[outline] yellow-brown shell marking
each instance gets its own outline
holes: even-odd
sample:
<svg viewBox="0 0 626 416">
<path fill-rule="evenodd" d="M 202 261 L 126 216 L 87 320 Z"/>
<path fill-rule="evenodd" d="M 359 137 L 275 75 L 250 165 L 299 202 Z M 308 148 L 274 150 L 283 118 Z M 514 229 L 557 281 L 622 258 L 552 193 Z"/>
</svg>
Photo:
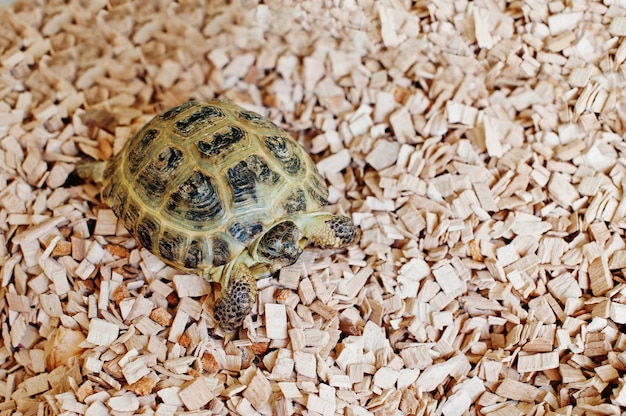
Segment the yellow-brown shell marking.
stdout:
<svg viewBox="0 0 626 416">
<path fill-rule="evenodd" d="M 291 214 L 316 211 L 327 202 L 328 190 L 314 164 L 304 150 L 284 131 L 265 118 L 225 101 L 214 100 L 206 103 L 186 102 L 155 117 L 135 135 L 111 161 L 105 173 L 103 197 L 133 236 L 145 247 L 176 268 L 202 273 L 213 267 L 228 264 L 261 233 Z"/>
</svg>

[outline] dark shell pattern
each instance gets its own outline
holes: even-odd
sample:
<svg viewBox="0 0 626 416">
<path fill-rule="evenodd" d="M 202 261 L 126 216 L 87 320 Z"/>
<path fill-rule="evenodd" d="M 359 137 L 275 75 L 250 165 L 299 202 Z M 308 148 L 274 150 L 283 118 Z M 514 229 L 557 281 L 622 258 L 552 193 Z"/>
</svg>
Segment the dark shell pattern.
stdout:
<svg viewBox="0 0 626 416">
<path fill-rule="evenodd" d="M 110 162 L 105 175 L 103 197 L 131 234 L 145 247 L 167 263 L 179 269 L 202 273 L 230 262 L 260 234 L 276 223 L 292 214 L 316 211 L 327 202 L 328 188 L 305 150 L 283 130 L 267 119 L 227 101 L 213 100 L 208 102 L 186 102 L 155 117 L 138 132 Z"/>
</svg>

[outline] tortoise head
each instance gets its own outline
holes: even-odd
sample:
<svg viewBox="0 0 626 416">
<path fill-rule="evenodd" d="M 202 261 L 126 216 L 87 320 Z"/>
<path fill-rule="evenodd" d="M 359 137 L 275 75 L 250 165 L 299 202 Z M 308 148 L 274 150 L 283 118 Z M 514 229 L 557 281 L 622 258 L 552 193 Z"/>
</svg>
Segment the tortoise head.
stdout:
<svg viewBox="0 0 626 416">
<path fill-rule="evenodd" d="M 256 256 L 260 261 L 271 264 L 275 268 L 288 266 L 296 262 L 302 252 L 303 248 L 301 242 L 302 236 L 296 224 L 290 220 L 279 222 L 271 228 L 260 238 L 256 247 Z"/>
</svg>

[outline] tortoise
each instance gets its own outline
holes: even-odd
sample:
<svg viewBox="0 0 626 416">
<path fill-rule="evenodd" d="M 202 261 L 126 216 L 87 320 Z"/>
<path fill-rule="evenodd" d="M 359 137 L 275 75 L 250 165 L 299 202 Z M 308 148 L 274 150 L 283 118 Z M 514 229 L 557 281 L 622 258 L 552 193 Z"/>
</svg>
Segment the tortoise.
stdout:
<svg viewBox="0 0 626 416">
<path fill-rule="evenodd" d="M 323 248 L 344 248 L 356 240 L 357 230 L 350 218 L 319 211 L 327 203 L 328 189 L 310 156 L 289 134 L 261 115 L 244 109 L 229 101 L 216 99 L 205 102 L 188 101 L 157 115 L 142 128 L 125 144 L 119 153 L 106 162 L 94 161 L 79 164 L 76 170 L 80 177 L 102 183 L 102 198 L 136 240 L 165 263 L 186 272 L 199 274 L 210 281 L 220 283 L 222 289 L 215 295 L 214 316 L 227 338 L 231 338 L 251 312 L 257 293 L 256 280 L 270 275 L 282 267 L 294 264 L 309 241 Z"/>
</svg>

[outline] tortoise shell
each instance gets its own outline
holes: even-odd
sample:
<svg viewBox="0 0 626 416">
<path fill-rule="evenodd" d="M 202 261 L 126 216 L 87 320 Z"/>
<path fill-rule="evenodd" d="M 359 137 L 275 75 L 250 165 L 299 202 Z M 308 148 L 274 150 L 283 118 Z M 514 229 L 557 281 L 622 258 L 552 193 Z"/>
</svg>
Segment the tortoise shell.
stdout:
<svg viewBox="0 0 626 416">
<path fill-rule="evenodd" d="M 264 117 L 223 100 L 213 100 L 208 102 L 186 102 L 155 117 L 138 132 L 108 164 L 104 177 L 103 198 L 131 234 L 146 248 L 171 266 L 191 272 L 208 275 L 207 271 L 230 262 L 261 234 L 277 223 L 293 214 L 316 211 L 327 203 L 328 190 L 314 163 L 303 148 L 286 132 Z"/>
</svg>

